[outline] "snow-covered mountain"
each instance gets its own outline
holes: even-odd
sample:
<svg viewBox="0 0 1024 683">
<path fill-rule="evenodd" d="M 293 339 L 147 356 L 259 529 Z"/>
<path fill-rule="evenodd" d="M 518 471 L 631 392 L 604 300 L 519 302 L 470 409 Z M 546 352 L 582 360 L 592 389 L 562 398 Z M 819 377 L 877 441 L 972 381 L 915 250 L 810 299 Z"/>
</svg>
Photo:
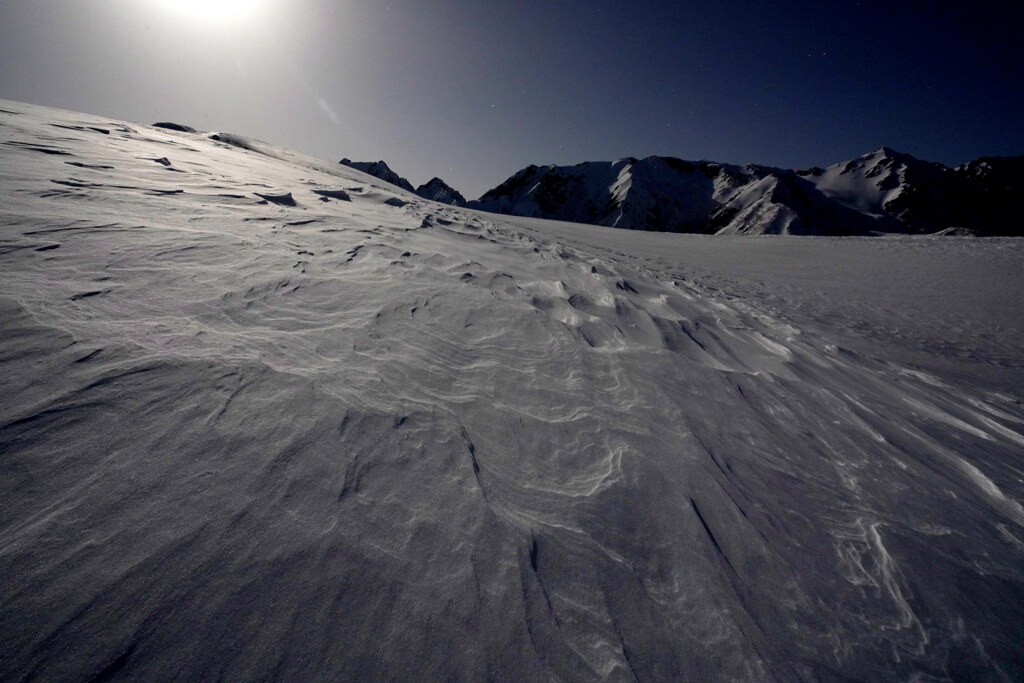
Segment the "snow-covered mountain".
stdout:
<svg viewBox="0 0 1024 683">
<path fill-rule="evenodd" d="M 735 234 L 864 234 L 875 228 L 875 221 L 837 206 L 803 178 L 792 172 L 761 166 L 740 166 L 707 162 L 691 162 L 665 157 L 650 157 L 640 160 L 631 158 L 610 162 L 589 162 L 570 167 L 527 167 L 471 204 L 474 208 L 500 213 L 580 222 L 634 230 Z"/>
<path fill-rule="evenodd" d="M 922 161 L 885 147 L 853 160 L 833 165 L 823 170 L 814 169 L 800 173 L 827 196 L 848 207 L 868 215 L 893 219 L 890 223 L 892 232 L 929 233 L 951 227 L 980 227 L 972 224 L 970 210 L 962 191 L 963 180 L 957 171 L 937 163 Z"/>
<path fill-rule="evenodd" d="M 493 214 L 428 201 L 359 171 L 238 135 L 153 127 L 11 102 L 0 106 L 0 680 L 373 680 L 658 681 L 1023 680 L 1024 601 L 1024 347 L 1024 240 L 711 237 L 637 232 Z M 771 222 L 790 231 L 822 205 L 809 180 L 784 173 L 681 166 L 678 183 L 708 204 L 738 208 L 727 225 Z M 600 171 L 626 197 L 631 161 Z M 1012 175 L 997 163 L 970 173 Z M 607 215 L 633 216 L 624 202 Z"/>
<path fill-rule="evenodd" d="M 1024 226 L 1024 157 L 983 157 L 957 168 L 957 173 L 964 183 L 967 202 L 972 209 L 974 222 L 980 226 L 994 226 L 1002 224 Z"/>
<path fill-rule="evenodd" d="M 465 198 L 458 192 L 445 183 L 442 179 L 435 177 L 426 183 L 414 189 L 409 181 L 395 172 L 382 160 L 375 162 L 355 162 L 345 158 L 340 161 L 341 164 L 363 172 L 424 198 L 441 203 L 459 206 L 464 206 L 466 202 Z"/>
<path fill-rule="evenodd" d="M 356 162 L 344 157 L 339 163 L 363 172 L 401 188 L 411 193 L 415 193 L 413 186 L 408 180 L 394 172 L 383 160 L 372 162 Z"/>
<path fill-rule="evenodd" d="M 466 206 L 466 201 L 462 194 L 452 188 L 440 178 L 435 177 L 426 183 L 416 188 L 415 193 L 423 198 L 440 203 L 458 206 Z"/>
<path fill-rule="evenodd" d="M 504 214 L 546 218 L 642 230 L 666 230 L 670 225 L 676 232 L 708 232 L 707 224 L 711 215 L 754 177 L 764 177 L 759 169 L 723 168 L 713 164 L 701 163 L 693 164 L 674 159 L 651 157 L 643 160 L 623 159 L 613 162 L 589 162 L 570 167 L 546 166 L 528 166 L 471 204 L 474 208 Z"/>
<path fill-rule="evenodd" d="M 632 158 L 611 162 L 591 162 L 570 166 L 526 167 L 470 205 L 490 212 L 579 222 L 637 230 L 734 234 L 791 234 L 848 235 L 886 233 L 930 233 L 953 227 L 998 234 L 1024 232 L 1017 207 L 1007 215 L 1006 198 L 1024 191 L 1019 173 L 979 174 L 980 161 L 956 170 L 883 148 L 857 159 L 821 169 L 793 171 L 755 165 L 739 166 L 702 161 L 690 162 L 664 157 Z M 1020 158 L 999 161 L 1000 168 L 1020 168 Z"/>
</svg>

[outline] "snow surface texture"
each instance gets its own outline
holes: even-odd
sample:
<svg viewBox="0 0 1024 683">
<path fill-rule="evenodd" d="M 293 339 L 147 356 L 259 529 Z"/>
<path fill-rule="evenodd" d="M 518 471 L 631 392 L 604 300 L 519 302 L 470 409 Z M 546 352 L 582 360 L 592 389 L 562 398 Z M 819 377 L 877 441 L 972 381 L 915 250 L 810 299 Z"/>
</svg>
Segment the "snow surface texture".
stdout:
<svg viewBox="0 0 1024 683">
<path fill-rule="evenodd" d="M 3 101 L 0 105 L 0 468 L 0 680 L 215 679 L 806 680 L 1021 680 L 1024 671 L 1024 517 L 1021 301 L 1022 244 L 1008 239 L 775 239 L 650 235 L 492 215 L 430 203 L 354 170 L 236 136 L 181 133 Z M 991 301 L 940 344 L 945 311 L 967 310 Z M 924 290 L 940 300 L 889 310 Z"/>
<path fill-rule="evenodd" d="M 884 147 L 853 161 L 798 172 L 756 165 L 740 166 L 703 161 L 692 162 L 666 157 L 631 158 L 610 162 L 591 162 L 570 166 L 529 166 L 469 205 L 495 213 L 579 222 L 634 230 L 729 234 L 858 235 L 885 233 L 934 233 L 951 230 L 956 234 L 1020 234 L 1024 218 L 1024 158 L 985 158 L 956 169 L 920 160 Z"/>
</svg>

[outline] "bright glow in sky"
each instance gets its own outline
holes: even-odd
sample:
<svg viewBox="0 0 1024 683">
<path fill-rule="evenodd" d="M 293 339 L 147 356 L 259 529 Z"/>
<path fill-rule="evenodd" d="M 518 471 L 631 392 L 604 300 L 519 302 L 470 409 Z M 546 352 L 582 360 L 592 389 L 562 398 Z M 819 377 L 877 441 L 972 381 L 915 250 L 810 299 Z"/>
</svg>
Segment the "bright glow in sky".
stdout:
<svg viewBox="0 0 1024 683">
<path fill-rule="evenodd" d="M 251 19 L 264 9 L 266 3 L 261 0 L 149 0 L 193 19 L 215 21 Z"/>
<path fill-rule="evenodd" d="M 985 155 L 1024 155 L 1024 47 L 1014 24 L 984 3 L 894 3 L 889 0 L 680 2 L 669 0 L 251 0 L 0 0 L 0 97 L 147 123 L 170 119 L 199 129 L 236 132 L 330 159 L 383 160 L 417 186 L 437 174 L 470 198 L 478 196 L 529 164 L 563 164 L 653 155 L 801 168 L 849 159 L 884 145 L 926 159 L 954 165 Z"/>
<path fill-rule="evenodd" d="M 175 20 L 190 22 L 194 28 L 201 29 L 205 27 L 220 30 L 230 29 L 234 26 L 246 26 L 265 19 L 270 0 L 140 0 L 143 4 L 160 13 L 160 17 Z"/>
</svg>

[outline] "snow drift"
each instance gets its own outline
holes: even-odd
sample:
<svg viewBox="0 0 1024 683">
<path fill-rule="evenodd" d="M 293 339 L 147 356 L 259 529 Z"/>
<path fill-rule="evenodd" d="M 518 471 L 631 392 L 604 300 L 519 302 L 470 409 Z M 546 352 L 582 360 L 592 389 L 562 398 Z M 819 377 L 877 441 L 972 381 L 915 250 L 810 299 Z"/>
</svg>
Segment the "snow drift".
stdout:
<svg viewBox="0 0 1024 683">
<path fill-rule="evenodd" d="M 425 201 L 351 169 L 236 136 L 211 137 L 13 103 L 0 106 L 0 364 L 5 388 L 0 398 L 0 677 L 6 680 L 91 678 L 657 680 L 1020 679 L 1024 674 L 1024 480 L 1024 409 L 1020 402 L 1020 243 L 1010 240 L 829 241 L 827 254 L 798 269 L 785 267 L 820 242 L 640 235 L 636 244 L 616 242 L 624 232 L 500 217 Z M 972 291 L 995 303 L 975 327 L 935 332 L 928 322 Z M 882 293 L 864 248 L 912 272 L 957 273 Z M 887 309 L 907 291 L 932 293 L 943 302 Z"/>
</svg>

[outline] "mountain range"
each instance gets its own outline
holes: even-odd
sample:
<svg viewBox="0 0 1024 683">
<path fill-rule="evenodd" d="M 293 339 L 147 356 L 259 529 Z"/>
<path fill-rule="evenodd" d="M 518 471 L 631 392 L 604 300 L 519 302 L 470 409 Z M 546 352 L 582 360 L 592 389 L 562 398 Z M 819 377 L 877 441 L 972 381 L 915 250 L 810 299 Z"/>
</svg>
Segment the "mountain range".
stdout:
<svg viewBox="0 0 1024 683">
<path fill-rule="evenodd" d="M 356 162 L 346 158 L 340 161 L 341 164 L 368 174 L 424 198 L 441 203 L 459 206 L 466 206 L 465 198 L 441 179 L 436 177 L 416 188 L 406 179 L 396 173 L 382 160 L 375 162 Z"/>
<path fill-rule="evenodd" d="M 343 162 L 425 198 L 495 213 L 584 223 L 632 230 L 716 234 L 789 234 L 824 235 L 923 234 L 937 233 L 1021 235 L 1024 213 L 1017 198 L 1024 192 L 1024 157 L 984 157 L 954 168 L 882 147 L 861 157 L 824 168 L 791 170 L 759 165 L 740 165 L 653 156 L 641 159 L 631 157 L 610 162 L 587 162 L 571 166 L 528 166 L 471 203 L 438 178 L 414 190 L 409 182 L 392 171 L 384 162 Z"/>
</svg>

